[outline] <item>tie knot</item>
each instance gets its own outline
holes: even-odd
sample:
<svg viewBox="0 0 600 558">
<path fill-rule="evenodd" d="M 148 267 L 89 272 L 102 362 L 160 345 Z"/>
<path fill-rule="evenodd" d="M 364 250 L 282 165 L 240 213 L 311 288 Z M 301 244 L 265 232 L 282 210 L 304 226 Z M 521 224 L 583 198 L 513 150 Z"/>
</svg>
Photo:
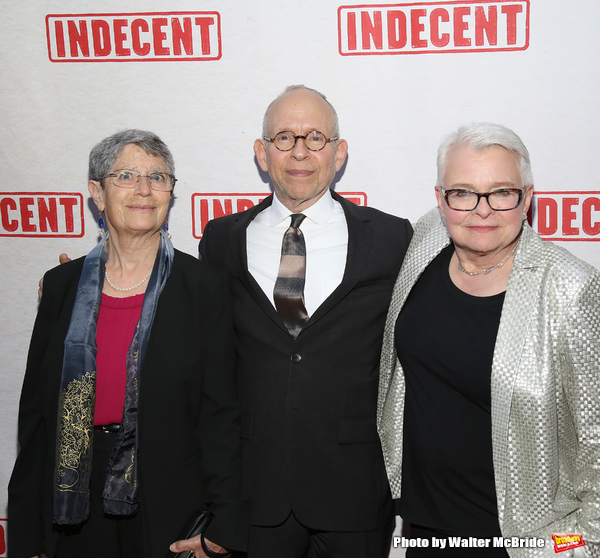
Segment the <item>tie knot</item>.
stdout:
<svg viewBox="0 0 600 558">
<path fill-rule="evenodd" d="M 291 217 L 291 222 L 290 227 L 295 228 L 299 228 L 299 227 L 305 218 L 306 217 L 304 214 L 300 213 L 298 214 L 292 214 Z"/>
</svg>

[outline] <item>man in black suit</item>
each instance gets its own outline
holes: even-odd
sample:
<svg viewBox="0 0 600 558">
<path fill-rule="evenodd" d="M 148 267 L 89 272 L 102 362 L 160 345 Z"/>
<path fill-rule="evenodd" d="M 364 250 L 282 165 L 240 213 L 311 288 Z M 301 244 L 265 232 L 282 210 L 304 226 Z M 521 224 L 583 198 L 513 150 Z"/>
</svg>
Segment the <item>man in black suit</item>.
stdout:
<svg viewBox="0 0 600 558">
<path fill-rule="evenodd" d="M 322 94 L 302 86 L 291 86 L 268 106 L 263 125 L 263 138 L 256 140 L 254 150 L 260 167 L 269 173 L 275 193 L 247 212 L 215 219 L 208 224 L 200 244 L 200 257 L 230 274 L 237 342 L 237 377 L 242 407 L 244 485 L 251 498 L 251 525 L 249 558 L 343 557 L 380 558 L 386 556 L 393 525 L 393 507 L 376 426 L 378 367 L 383 329 L 391 292 L 412 232 L 409 221 L 355 205 L 328 189 L 346 159 L 347 141 L 340 139 L 336 112 Z M 308 315 L 298 335 L 290 332 L 275 307 L 273 291 L 280 264 L 282 241 L 294 213 L 306 215 L 300 226 L 306 244 L 306 275 L 303 301 Z"/>
</svg>

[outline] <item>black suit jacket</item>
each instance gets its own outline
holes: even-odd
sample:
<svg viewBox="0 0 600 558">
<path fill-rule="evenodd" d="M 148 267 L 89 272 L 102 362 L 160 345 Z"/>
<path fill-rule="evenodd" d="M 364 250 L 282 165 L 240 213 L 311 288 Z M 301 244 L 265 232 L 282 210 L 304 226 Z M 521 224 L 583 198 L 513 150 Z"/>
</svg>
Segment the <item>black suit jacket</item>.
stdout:
<svg viewBox="0 0 600 558">
<path fill-rule="evenodd" d="M 290 336 L 273 305 L 248 271 L 246 249 L 246 228 L 256 215 L 271 204 L 271 197 L 246 212 L 220 218 L 209 222 L 200 243 L 201 257 L 230 275 L 238 358 L 237 378 L 242 410 L 243 486 L 251 497 L 251 523 L 257 525 L 276 525 L 285 520 L 291 509 L 301 523 L 310 528 L 332 531 L 363 531 L 381 527 L 392 520 L 391 500 L 376 424 L 378 369 L 384 324 L 392 289 L 412 233 L 410 222 L 370 208 L 359 207 L 333 193 L 345 212 L 349 235 L 346 267 L 342 282 L 312 315 L 296 340 Z"/>
<path fill-rule="evenodd" d="M 172 271 L 159 300 L 147 351 L 140 374 L 139 439 L 140 509 L 144 525 L 144 539 L 151 557 L 164 558 L 188 517 L 197 510 L 210 509 L 216 517 L 207 534 L 208 538 L 228 547 L 244 549 L 247 537 L 247 518 L 241 505 L 239 485 L 239 411 L 234 372 L 234 350 L 227 277 L 190 256 L 176 251 Z M 53 557 L 59 537 L 52 523 L 52 483 L 54 464 L 58 398 L 62 368 L 64 340 L 68 329 L 83 263 L 81 258 L 52 270 L 44 277 L 44 292 L 33 332 L 19 411 L 19 438 L 20 450 L 9 486 L 9 555 L 14 558 L 42 553 L 46 544 L 49 557 Z"/>
</svg>

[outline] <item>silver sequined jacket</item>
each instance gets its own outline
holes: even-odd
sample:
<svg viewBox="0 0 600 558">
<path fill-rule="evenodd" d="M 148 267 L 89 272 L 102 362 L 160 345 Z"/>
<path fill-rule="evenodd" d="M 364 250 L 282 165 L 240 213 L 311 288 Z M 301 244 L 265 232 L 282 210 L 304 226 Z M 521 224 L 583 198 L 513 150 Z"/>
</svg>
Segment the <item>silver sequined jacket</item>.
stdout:
<svg viewBox="0 0 600 558">
<path fill-rule="evenodd" d="M 551 242 L 544 242 L 526 223 L 516 252 L 503 307 L 493 360 L 491 380 L 491 407 L 493 460 L 500 527 L 503 537 L 537 537 L 545 539 L 545 548 L 507 549 L 512 557 L 556 557 L 551 533 L 583 533 L 587 556 L 600 557 L 600 272 Z M 436 208 L 424 216 L 418 223 L 394 289 L 385 329 L 381 360 L 378 411 L 378 426 L 392 493 L 395 498 L 400 497 L 405 383 L 403 372 L 395 351 L 394 329 L 398 315 L 411 289 L 423 271 L 451 240 Z M 570 550 L 558 555 L 563 558 L 574 555 Z"/>
</svg>

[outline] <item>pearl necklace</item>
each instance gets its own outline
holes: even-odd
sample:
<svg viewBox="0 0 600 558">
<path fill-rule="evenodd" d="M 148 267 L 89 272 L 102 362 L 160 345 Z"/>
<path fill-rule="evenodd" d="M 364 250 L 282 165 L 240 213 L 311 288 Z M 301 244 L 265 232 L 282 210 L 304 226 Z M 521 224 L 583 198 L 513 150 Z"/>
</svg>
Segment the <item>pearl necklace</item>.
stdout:
<svg viewBox="0 0 600 558">
<path fill-rule="evenodd" d="M 457 255 L 458 266 L 458 270 L 470 276 L 475 276 L 483 274 L 486 275 L 490 273 L 494 270 L 503 266 L 509 258 L 513 256 L 516 250 L 517 245 L 513 249 L 501 262 L 490 268 L 474 272 L 466 271 L 463 267 Z"/>
<path fill-rule="evenodd" d="M 114 289 L 118 291 L 125 292 L 133 290 L 137 288 L 143 284 L 150 276 L 152 272 L 153 268 L 151 268 L 147 275 L 139 282 L 131 287 L 125 288 L 121 288 L 114 285 L 109 278 L 107 270 L 105 270 L 105 277 L 109 285 Z"/>
</svg>

